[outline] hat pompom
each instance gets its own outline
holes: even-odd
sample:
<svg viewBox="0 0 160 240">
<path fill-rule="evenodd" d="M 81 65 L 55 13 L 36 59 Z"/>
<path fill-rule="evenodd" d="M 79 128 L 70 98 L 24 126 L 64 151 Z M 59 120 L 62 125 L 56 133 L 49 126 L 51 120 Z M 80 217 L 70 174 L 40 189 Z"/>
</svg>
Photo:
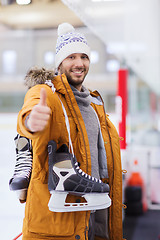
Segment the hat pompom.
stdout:
<svg viewBox="0 0 160 240">
<path fill-rule="evenodd" d="M 66 33 L 75 31 L 75 29 L 71 24 L 67 23 L 63 23 L 59 25 L 58 28 L 58 36 L 60 36 L 66 34 Z"/>
</svg>

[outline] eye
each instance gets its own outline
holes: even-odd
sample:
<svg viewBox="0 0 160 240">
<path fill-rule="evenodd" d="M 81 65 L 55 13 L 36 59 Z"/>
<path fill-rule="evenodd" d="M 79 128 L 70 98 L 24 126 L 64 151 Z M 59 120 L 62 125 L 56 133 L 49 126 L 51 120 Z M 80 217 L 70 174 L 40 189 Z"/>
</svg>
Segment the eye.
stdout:
<svg viewBox="0 0 160 240">
<path fill-rule="evenodd" d="M 71 55 L 67 57 L 72 60 L 76 58 L 72 55 Z"/>
<path fill-rule="evenodd" d="M 82 55 L 82 57 L 80 58 L 85 59 L 89 59 L 87 55 Z"/>
</svg>

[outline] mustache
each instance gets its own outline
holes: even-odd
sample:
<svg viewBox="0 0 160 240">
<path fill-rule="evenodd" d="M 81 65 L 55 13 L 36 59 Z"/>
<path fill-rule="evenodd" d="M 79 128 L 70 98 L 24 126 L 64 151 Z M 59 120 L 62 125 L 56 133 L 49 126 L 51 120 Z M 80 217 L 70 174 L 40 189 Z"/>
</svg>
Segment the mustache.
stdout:
<svg viewBox="0 0 160 240">
<path fill-rule="evenodd" d="M 83 67 L 75 67 L 77 68 L 72 68 L 71 71 L 85 71 L 87 69 Z"/>
</svg>

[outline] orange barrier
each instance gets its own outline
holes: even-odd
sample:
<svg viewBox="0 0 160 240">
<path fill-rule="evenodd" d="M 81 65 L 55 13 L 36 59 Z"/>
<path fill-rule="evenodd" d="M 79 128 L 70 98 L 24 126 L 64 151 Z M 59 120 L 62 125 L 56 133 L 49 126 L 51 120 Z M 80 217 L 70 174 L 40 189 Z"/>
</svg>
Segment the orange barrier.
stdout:
<svg viewBox="0 0 160 240">
<path fill-rule="evenodd" d="M 135 160 L 134 162 L 133 173 L 132 171 L 131 175 L 128 180 L 127 183 L 128 186 L 140 186 L 142 190 L 142 197 L 143 207 L 143 211 L 146 211 L 147 209 L 147 203 L 144 195 L 145 187 L 143 179 L 141 176 L 140 172 L 138 170 L 138 160 Z"/>
</svg>

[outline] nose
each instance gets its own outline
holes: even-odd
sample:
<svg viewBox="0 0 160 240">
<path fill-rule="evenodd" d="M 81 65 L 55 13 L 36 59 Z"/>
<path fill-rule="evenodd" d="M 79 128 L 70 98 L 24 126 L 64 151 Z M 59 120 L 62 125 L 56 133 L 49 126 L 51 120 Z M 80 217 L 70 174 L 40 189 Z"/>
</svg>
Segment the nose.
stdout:
<svg viewBox="0 0 160 240">
<path fill-rule="evenodd" d="M 74 64 L 76 65 L 74 66 L 81 68 L 79 67 L 83 67 L 83 61 L 81 57 L 77 57 L 75 60 Z"/>
</svg>

